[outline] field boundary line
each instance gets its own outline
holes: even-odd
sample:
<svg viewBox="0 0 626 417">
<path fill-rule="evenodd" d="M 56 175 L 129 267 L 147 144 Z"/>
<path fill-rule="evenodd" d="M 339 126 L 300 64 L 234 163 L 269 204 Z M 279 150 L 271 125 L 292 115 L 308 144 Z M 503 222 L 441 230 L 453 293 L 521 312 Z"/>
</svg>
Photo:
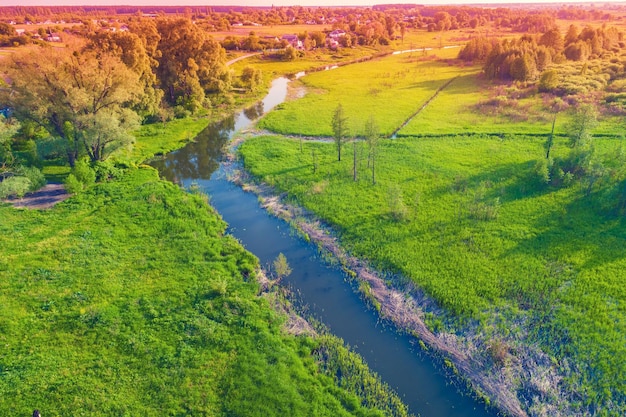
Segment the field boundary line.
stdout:
<svg viewBox="0 0 626 417">
<path fill-rule="evenodd" d="M 460 77 L 457 75 L 449 80 L 437 89 L 435 93 L 415 112 L 396 129 L 392 133 L 390 137 L 393 138 L 397 136 L 398 132 L 402 129 L 414 118 L 425 108 L 429 105 L 432 100 L 434 100 L 441 91 L 449 86 L 455 80 Z"/>
</svg>

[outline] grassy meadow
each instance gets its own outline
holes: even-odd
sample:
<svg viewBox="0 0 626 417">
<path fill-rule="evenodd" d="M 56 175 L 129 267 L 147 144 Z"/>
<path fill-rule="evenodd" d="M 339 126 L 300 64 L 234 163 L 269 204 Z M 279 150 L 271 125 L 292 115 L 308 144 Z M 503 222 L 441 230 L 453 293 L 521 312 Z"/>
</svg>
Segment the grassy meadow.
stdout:
<svg viewBox="0 0 626 417">
<path fill-rule="evenodd" d="M 224 235 L 225 225 L 200 196 L 186 193 L 175 186 L 159 180 L 155 170 L 143 168 L 128 171 L 122 179 L 97 185 L 48 211 L 24 211 L 0 204 L 0 346 L 0 409 L 3 415 L 30 415 L 35 408 L 47 416 L 88 415 L 141 415 L 145 416 L 184 415 L 310 416 L 315 415 L 406 415 L 405 409 L 365 367 L 335 339 L 287 335 L 282 329 L 285 318 L 274 312 L 266 298 L 260 296 L 255 277 L 258 261 L 232 238 Z M 322 349 L 326 362 L 317 354 Z"/>
<path fill-rule="evenodd" d="M 476 66 L 475 71 L 465 74 L 454 80 L 438 94 L 436 98 L 403 128 L 398 132 L 398 136 L 469 134 L 483 133 L 488 134 L 508 134 L 549 133 L 552 121 L 550 113 L 543 111 L 534 97 L 514 99 L 493 100 L 493 105 L 479 105 L 490 100 L 492 84 L 480 78 L 481 69 Z M 557 133 L 567 118 L 561 117 L 557 126 Z M 507 104 L 515 106 L 507 109 Z"/>
<path fill-rule="evenodd" d="M 312 136 L 332 136 L 331 121 L 336 105 L 342 103 L 352 135 L 363 135 L 362 128 L 371 115 L 375 115 L 382 133 L 388 136 L 405 121 L 444 84 L 453 78 L 475 70 L 451 65 L 420 53 L 396 55 L 343 67 L 332 70 L 313 73 L 302 79 L 309 93 L 300 100 L 284 103 L 260 121 L 259 126 L 278 133 Z"/>
<path fill-rule="evenodd" d="M 533 87 L 523 88 L 505 83 L 493 82 L 483 79 L 480 65 L 466 66 L 452 60 L 458 53 L 457 49 L 437 49 L 433 51 L 398 54 L 326 71 L 309 74 L 300 80 L 307 89 L 307 94 L 301 99 L 282 104 L 260 121 L 260 127 L 279 134 L 313 136 L 332 136 L 331 120 L 337 106 L 340 102 L 348 119 L 351 135 L 363 136 L 366 121 L 373 114 L 383 136 L 389 136 L 414 114 L 442 87 L 437 96 L 403 127 L 397 132 L 398 136 L 418 136 L 472 134 L 519 135 L 546 135 L 550 132 L 553 114 L 543 96 L 534 92 Z M 595 135 L 618 136 L 624 128 L 623 117 L 603 115 L 594 130 Z M 572 117 L 567 110 L 561 110 L 557 117 L 555 133 L 563 135 Z M 603 72 L 600 64 L 589 65 L 589 75 L 580 80 L 581 83 L 592 82 Z M 563 74 L 580 72 L 582 64 L 562 65 Z M 279 73 L 280 63 L 268 63 L 274 73 Z M 291 73 L 291 63 L 283 68 Z"/>
<path fill-rule="evenodd" d="M 478 320 L 485 336 L 494 340 L 524 338 L 548 352 L 566 378 L 563 382 L 566 389 L 585 394 L 574 407 L 599 407 L 608 415 L 622 415 L 626 409 L 626 309 L 626 293 L 623 282 L 626 265 L 626 224 L 623 218 L 610 216 L 600 207 L 604 190 L 598 188 L 588 197 L 581 186 L 553 189 L 539 182 L 533 167 L 543 154 L 543 139 L 522 136 L 506 140 L 478 136 L 466 137 L 404 138 L 381 143 L 377 162 L 377 185 L 371 184 L 364 144 L 359 144 L 359 180 L 352 181 L 352 157 L 337 162 L 333 143 L 306 142 L 301 153 L 299 140 L 268 136 L 249 139 L 241 147 L 245 168 L 261 180 L 286 193 L 291 201 L 314 212 L 336 231 L 342 243 L 354 254 L 369 261 L 381 270 L 401 273 L 410 278 L 457 318 Z M 619 140 L 596 140 L 597 150 L 607 161 L 619 153 Z M 553 152 L 556 158 L 568 151 L 564 140 L 558 140 Z M 443 324 L 438 319 L 430 324 L 436 329 Z M 347 144 L 346 153 L 352 155 L 352 144 Z M 314 174 L 313 152 L 318 166 Z"/>
<path fill-rule="evenodd" d="M 436 98 L 403 128 L 397 134 L 401 136 L 470 134 L 522 134 L 545 135 L 550 132 L 554 113 L 549 108 L 551 102 L 535 92 L 535 87 L 519 88 L 508 83 L 491 82 L 481 77 L 481 69 L 477 66 L 475 70 L 459 77 L 439 93 Z M 601 115 L 593 134 L 609 136 L 620 135 L 625 126 L 623 116 Z M 580 84 L 592 83 L 603 76 L 604 66 L 598 60 L 588 62 L 589 70 L 586 76 L 575 76 Z M 565 126 L 571 121 L 571 114 L 566 110 L 560 110 L 557 117 L 554 131 L 558 134 L 566 134 Z M 563 78 L 570 77 L 581 72 L 583 63 L 567 63 L 558 66 Z"/>
</svg>

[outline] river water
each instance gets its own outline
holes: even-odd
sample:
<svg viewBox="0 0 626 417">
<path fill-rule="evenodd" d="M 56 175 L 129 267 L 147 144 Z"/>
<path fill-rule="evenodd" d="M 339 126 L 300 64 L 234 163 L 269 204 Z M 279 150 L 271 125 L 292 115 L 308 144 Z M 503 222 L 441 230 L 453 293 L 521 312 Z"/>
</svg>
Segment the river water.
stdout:
<svg viewBox="0 0 626 417">
<path fill-rule="evenodd" d="M 260 103 L 228 119 L 210 126 L 202 132 L 186 147 L 151 162 L 165 178 L 188 187 L 193 184 L 209 195 L 211 203 L 229 225 L 228 232 L 237 238 L 247 249 L 258 257 L 262 265 L 267 266 L 281 253 L 285 255 L 293 271 L 282 283 L 290 286 L 311 314 L 327 326 L 332 333 L 340 337 L 365 359 L 369 366 L 400 395 L 413 414 L 425 417 L 496 417 L 494 410 L 486 410 L 483 404 L 459 392 L 451 382 L 447 371 L 417 346 L 411 338 L 397 333 L 393 326 L 381 324 L 376 313 L 366 307 L 342 272 L 320 260 L 315 246 L 294 235 L 285 222 L 270 215 L 260 207 L 256 196 L 229 182 L 221 165 L 222 152 L 234 132 L 244 129 L 260 116 L 286 99 L 288 79 L 280 78 L 274 81 L 267 97 Z"/>
</svg>

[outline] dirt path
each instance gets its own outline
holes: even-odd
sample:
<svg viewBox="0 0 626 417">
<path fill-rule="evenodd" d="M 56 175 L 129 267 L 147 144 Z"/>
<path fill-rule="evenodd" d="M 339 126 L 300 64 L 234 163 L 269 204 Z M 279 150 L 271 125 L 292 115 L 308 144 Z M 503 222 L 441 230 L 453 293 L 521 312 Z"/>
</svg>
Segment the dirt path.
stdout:
<svg viewBox="0 0 626 417">
<path fill-rule="evenodd" d="M 27 194 L 26 196 L 20 199 L 9 199 L 5 201 L 17 208 L 42 209 L 49 209 L 58 203 L 67 199 L 71 196 L 65 189 L 63 184 L 52 183 L 54 184 L 48 184 L 36 192 Z"/>
<path fill-rule="evenodd" d="M 260 55 L 262 54 L 259 52 L 257 53 L 253 53 L 242 56 L 231 60 L 226 62 L 226 66 L 229 66 L 241 60 L 246 59 L 253 56 Z"/>
</svg>

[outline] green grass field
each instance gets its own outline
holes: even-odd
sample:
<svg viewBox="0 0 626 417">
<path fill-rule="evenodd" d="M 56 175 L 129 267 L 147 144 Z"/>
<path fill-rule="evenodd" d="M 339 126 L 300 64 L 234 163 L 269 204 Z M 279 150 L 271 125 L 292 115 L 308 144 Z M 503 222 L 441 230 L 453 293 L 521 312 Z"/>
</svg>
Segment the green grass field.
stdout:
<svg viewBox="0 0 626 417">
<path fill-rule="evenodd" d="M 403 128 L 397 133 L 402 136 L 430 135 L 471 134 L 481 133 L 492 134 L 524 134 L 533 133 L 546 134 L 550 132 L 552 119 L 550 114 L 537 106 L 537 100 L 533 97 L 511 101 L 515 106 L 511 109 L 505 108 L 505 104 L 487 106 L 480 110 L 476 108 L 478 104 L 490 99 L 492 84 L 479 78 L 481 68 L 475 67 L 473 71 L 467 73 L 454 80 L 451 84 L 441 91 L 436 98 Z M 561 117 L 557 126 L 557 133 L 563 124 L 569 118 Z"/>
<path fill-rule="evenodd" d="M 486 81 L 480 77 L 480 66 L 464 66 L 445 61 L 456 56 L 458 50 L 447 49 L 389 56 L 332 70 L 309 74 L 301 80 L 307 89 L 307 95 L 300 99 L 283 104 L 259 122 L 259 126 L 275 133 L 310 136 L 332 136 L 331 121 L 335 109 L 339 103 L 343 105 L 352 136 L 362 136 L 366 121 L 374 114 L 382 135 L 389 136 L 426 103 L 440 87 L 445 86 L 434 99 L 398 132 L 398 136 L 463 135 L 471 134 L 520 135 L 546 135 L 550 132 L 553 114 L 545 107 L 542 96 L 533 92 L 522 92 L 510 85 Z M 623 117 L 601 117 L 593 133 L 611 136 L 620 135 L 624 127 Z M 557 117 L 556 134 L 565 134 L 564 128 L 571 119 L 569 111 L 561 111 Z M 291 72 L 293 64 L 269 63 L 272 73 Z"/>
<path fill-rule="evenodd" d="M 270 79 L 287 74 L 295 74 L 302 71 L 311 71 L 326 66 L 332 66 L 357 60 L 380 53 L 377 49 L 369 47 L 358 47 L 354 48 L 343 48 L 336 51 L 331 51 L 327 49 L 318 49 L 314 51 L 309 51 L 302 57 L 289 61 L 284 61 L 270 58 L 266 56 L 262 55 L 252 57 L 236 62 L 231 67 L 238 75 L 245 66 L 252 66 L 262 70 L 264 75 Z"/>
<path fill-rule="evenodd" d="M 353 135 L 362 135 L 364 124 L 374 114 L 383 134 L 390 134 L 414 113 L 441 86 L 454 77 L 465 74 L 472 70 L 429 59 L 430 55 L 416 53 L 398 55 L 338 68 L 333 70 L 313 73 L 302 79 L 310 93 L 301 99 L 281 105 L 260 122 L 260 127 L 279 133 L 318 136 L 332 136 L 331 121 L 335 109 L 340 102 L 343 106 Z"/>
<path fill-rule="evenodd" d="M 475 136 L 467 137 L 410 138 L 384 141 L 379 152 L 376 185 L 371 185 L 366 167 L 365 149 L 361 145 L 358 182 L 352 182 L 352 157 L 337 162 L 334 144 L 307 142 L 301 154 L 298 141 L 276 137 L 254 137 L 240 146 L 246 169 L 263 181 L 286 193 L 293 202 L 313 211 L 336 231 L 341 241 L 354 255 L 366 259 L 382 270 L 402 273 L 415 282 L 457 318 L 474 318 L 479 320 L 486 338 L 511 337 L 528 333 L 530 343 L 536 343 L 548 352 L 565 376 L 564 386 L 583 395 L 576 406 L 602 409 L 606 415 L 622 415 L 626 410 L 626 292 L 623 285 L 626 267 L 626 224 L 623 218 L 612 217 L 600 208 L 603 190 L 595 189 L 591 196 L 586 196 L 581 186 L 555 189 L 539 184 L 533 170 L 534 164 L 543 154 L 542 139 L 519 137 L 507 140 Z M 596 140 L 597 151 L 608 159 L 618 153 L 619 140 Z M 402 221 L 394 220 L 399 195 L 405 210 Z M 555 157 L 566 152 L 565 141 L 557 141 Z M 313 174 L 312 150 L 317 154 L 318 170 Z M 352 145 L 348 145 L 347 154 L 352 155 Z"/>
<path fill-rule="evenodd" d="M 0 415 L 29 415 L 37 408 L 46 416 L 88 415 L 92 416 L 235 415 L 257 416 L 366 415 L 406 415 L 405 409 L 367 369 L 362 362 L 333 339 L 289 336 L 282 331 L 283 318 L 272 310 L 264 297 L 260 297 L 254 274 L 258 261 L 232 238 L 224 235 L 225 225 L 199 195 L 187 194 L 174 185 L 160 181 L 153 169 L 130 170 L 121 180 L 100 184 L 47 211 L 17 210 L 5 204 L 0 205 L 0 369 Z M 321 347 L 329 356 L 325 365 L 315 353 Z M 361 397 L 342 387 L 366 387 Z"/>
</svg>

